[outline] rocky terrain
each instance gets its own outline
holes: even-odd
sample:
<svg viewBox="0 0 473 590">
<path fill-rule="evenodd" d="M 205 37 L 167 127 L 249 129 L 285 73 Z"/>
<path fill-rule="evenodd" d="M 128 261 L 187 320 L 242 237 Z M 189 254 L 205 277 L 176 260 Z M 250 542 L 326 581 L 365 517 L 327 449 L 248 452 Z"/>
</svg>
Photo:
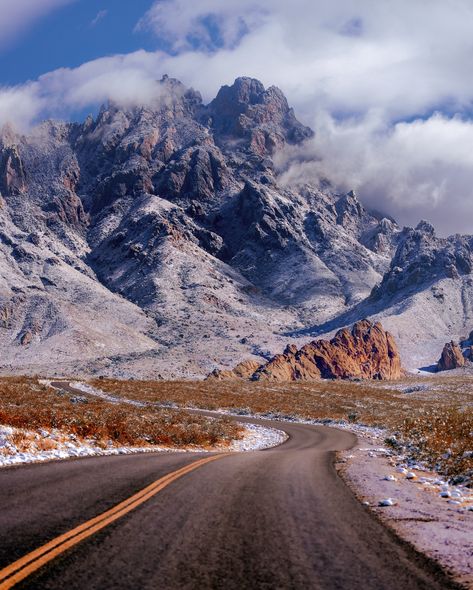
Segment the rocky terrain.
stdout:
<svg viewBox="0 0 473 590">
<path fill-rule="evenodd" d="M 351 330 L 346 328 L 340 331 L 329 341 L 321 339 L 310 343 L 298 350 L 296 345 L 289 345 L 283 354 L 278 354 L 269 361 L 255 369 L 255 364 L 250 361 L 239 365 L 232 371 L 215 371 L 208 377 L 215 379 L 249 379 L 255 381 L 275 381 L 279 382 L 302 381 L 315 381 L 321 379 L 361 379 L 394 380 L 401 378 L 403 374 L 400 357 L 396 344 L 391 334 L 385 331 L 380 323 L 374 324 L 367 320 L 356 322 Z"/>
<path fill-rule="evenodd" d="M 447 339 L 459 338 L 473 318 L 472 237 L 437 238 L 432 227 L 423 221 L 415 229 L 398 227 L 392 219 L 367 211 L 354 193 L 340 194 L 326 184 L 284 186 L 279 180 L 281 158 L 275 158 L 286 146 L 302 144 L 314 134 L 297 120 L 281 91 L 249 78 L 238 78 L 232 86 L 224 86 L 209 105 L 204 104 L 199 93 L 166 76 L 156 83 L 155 103 L 128 109 L 112 103 L 82 123 L 45 122 L 24 136 L 8 125 L 0 131 L 0 371 L 11 372 L 113 375 L 117 377 L 191 377 L 207 375 L 213 368 L 233 368 L 238 361 L 250 359 L 259 366 L 290 343 L 300 347 L 314 336 L 329 334 L 364 317 L 380 319 L 399 342 L 404 365 L 410 369 L 435 363 Z"/>
</svg>

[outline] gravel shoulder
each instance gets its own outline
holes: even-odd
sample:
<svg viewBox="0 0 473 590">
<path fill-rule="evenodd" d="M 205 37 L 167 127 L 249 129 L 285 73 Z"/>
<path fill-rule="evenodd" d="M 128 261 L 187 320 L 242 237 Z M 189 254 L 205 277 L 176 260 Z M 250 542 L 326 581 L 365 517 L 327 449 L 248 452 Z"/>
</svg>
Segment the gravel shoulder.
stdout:
<svg viewBox="0 0 473 590">
<path fill-rule="evenodd" d="M 425 470 L 420 465 L 407 465 L 388 449 L 383 446 L 383 439 L 375 432 L 371 435 L 358 433 L 358 443 L 353 449 L 339 454 L 337 465 L 339 473 L 361 502 L 369 506 L 381 520 L 401 537 L 410 543 L 419 551 L 438 561 L 457 581 L 469 589 L 473 589 L 473 490 L 456 486 L 449 486 L 436 473 Z M 381 502 L 389 505 L 380 506 Z"/>
</svg>

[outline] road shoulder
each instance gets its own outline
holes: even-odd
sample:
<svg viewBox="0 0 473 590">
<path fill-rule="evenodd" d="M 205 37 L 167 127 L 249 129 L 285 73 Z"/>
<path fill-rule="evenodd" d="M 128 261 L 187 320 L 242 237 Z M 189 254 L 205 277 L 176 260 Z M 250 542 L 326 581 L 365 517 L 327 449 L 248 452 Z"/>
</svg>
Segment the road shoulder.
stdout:
<svg viewBox="0 0 473 590">
<path fill-rule="evenodd" d="M 362 435 L 358 434 L 358 443 L 353 449 L 338 454 L 337 469 L 339 473 L 361 502 L 370 507 L 386 526 L 391 528 L 402 538 L 410 543 L 419 551 L 434 559 L 460 583 L 469 589 L 473 589 L 473 491 L 465 488 L 449 486 L 436 474 L 425 470 L 420 466 L 406 466 L 401 459 L 384 446 L 382 437 L 374 433 Z M 381 503 L 389 504 L 381 507 Z"/>
</svg>

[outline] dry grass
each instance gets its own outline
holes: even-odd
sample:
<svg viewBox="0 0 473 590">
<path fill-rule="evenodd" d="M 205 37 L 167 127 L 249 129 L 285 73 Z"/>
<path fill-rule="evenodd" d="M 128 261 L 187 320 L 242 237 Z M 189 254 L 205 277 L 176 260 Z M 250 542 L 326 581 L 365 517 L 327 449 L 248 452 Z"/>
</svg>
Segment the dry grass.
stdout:
<svg viewBox="0 0 473 590">
<path fill-rule="evenodd" d="M 152 402 L 169 402 L 184 406 L 212 409 L 222 408 L 261 414 L 272 413 L 309 419 L 351 421 L 373 426 L 385 427 L 397 435 L 398 444 L 407 445 L 411 455 L 439 469 L 442 474 L 452 476 L 473 471 L 473 457 L 470 453 L 473 449 L 473 378 L 436 376 L 431 378 L 411 378 L 398 382 L 387 383 L 371 382 L 329 382 L 277 384 L 263 384 L 243 382 L 170 382 L 97 380 L 91 384 L 105 391 L 136 400 Z"/>
<path fill-rule="evenodd" d="M 453 407 L 430 409 L 423 414 L 410 418 L 406 418 L 399 423 L 397 430 L 403 443 L 408 445 L 411 454 L 418 460 L 425 462 L 431 467 L 449 476 L 459 476 L 463 474 L 473 475 L 473 409 L 460 409 Z"/>
<path fill-rule="evenodd" d="M 241 436 L 241 428 L 227 419 L 211 419 L 190 414 L 184 411 L 162 409 L 149 407 L 139 408 L 122 404 L 115 404 L 92 398 L 86 399 L 87 403 L 71 403 L 72 395 L 58 392 L 38 383 L 36 379 L 20 378 L 2 378 L 0 382 L 0 424 L 33 431 L 56 429 L 70 435 L 76 436 L 78 440 L 88 440 L 104 447 L 110 445 L 127 446 L 167 445 L 176 447 L 194 445 L 208 447 L 220 443 L 224 444 Z M 28 442 L 22 434 L 15 434 L 22 439 L 17 441 L 20 449 L 26 448 Z"/>
</svg>

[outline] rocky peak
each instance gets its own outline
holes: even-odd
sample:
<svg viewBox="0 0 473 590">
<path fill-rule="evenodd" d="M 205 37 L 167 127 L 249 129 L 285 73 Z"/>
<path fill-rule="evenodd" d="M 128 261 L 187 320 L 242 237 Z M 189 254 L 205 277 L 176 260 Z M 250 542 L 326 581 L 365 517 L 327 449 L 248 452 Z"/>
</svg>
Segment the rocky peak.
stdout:
<svg viewBox="0 0 473 590">
<path fill-rule="evenodd" d="M 471 237 L 456 235 L 445 238 L 440 238 L 435 235 L 435 229 L 428 223 L 422 220 L 415 229 L 405 228 L 398 236 L 398 246 L 388 271 L 383 278 L 381 285 L 374 290 L 372 295 L 376 300 L 383 296 L 392 296 L 397 292 L 408 290 L 414 290 L 443 278 L 457 279 L 461 276 L 470 274 L 473 270 L 473 257 L 471 249 Z"/>
<path fill-rule="evenodd" d="M 251 78 L 243 77 L 236 80 L 232 86 L 223 86 L 217 96 L 210 104 L 208 109 L 211 119 L 211 125 L 217 137 L 222 141 L 229 138 L 246 140 L 246 147 L 259 156 L 272 155 L 277 149 L 281 148 L 287 143 L 299 143 L 313 135 L 312 131 L 297 120 L 284 95 L 278 88 L 272 87 L 266 90 L 260 81 Z"/>
<path fill-rule="evenodd" d="M 263 102 L 263 97 L 265 93 L 265 89 L 263 85 L 259 80 L 248 77 L 238 77 L 231 86 L 226 85 L 221 88 L 218 93 L 212 104 L 216 111 L 225 109 L 229 109 L 233 112 L 236 107 L 241 113 L 245 111 L 248 106 Z"/>
<path fill-rule="evenodd" d="M 361 240 L 364 245 L 374 252 L 385 255 L 390 257 L 394 255 L 399 238 L 400 232 L 399 228 L 395 222 L 387 218 L 382 218 L 379 222 L 377 226 L 369 230 L 362 236 Z"/>
<path fill-rule="evenodd" d="M 365 211 L 354 191 L 350 191 L 336 202 L 335 206 L 337 214 L 337 224 L 341 225 L 345 227 L 350 226 L 359 226 L 363 218 Z"/>
<path fill-rule="evenodd" d="M 435 228 L 428 222 L 424 220 L 421 220 L 416 227 L 415 230 L 421 234 L 433 237 L 435 237 Z"/>
</svg>

